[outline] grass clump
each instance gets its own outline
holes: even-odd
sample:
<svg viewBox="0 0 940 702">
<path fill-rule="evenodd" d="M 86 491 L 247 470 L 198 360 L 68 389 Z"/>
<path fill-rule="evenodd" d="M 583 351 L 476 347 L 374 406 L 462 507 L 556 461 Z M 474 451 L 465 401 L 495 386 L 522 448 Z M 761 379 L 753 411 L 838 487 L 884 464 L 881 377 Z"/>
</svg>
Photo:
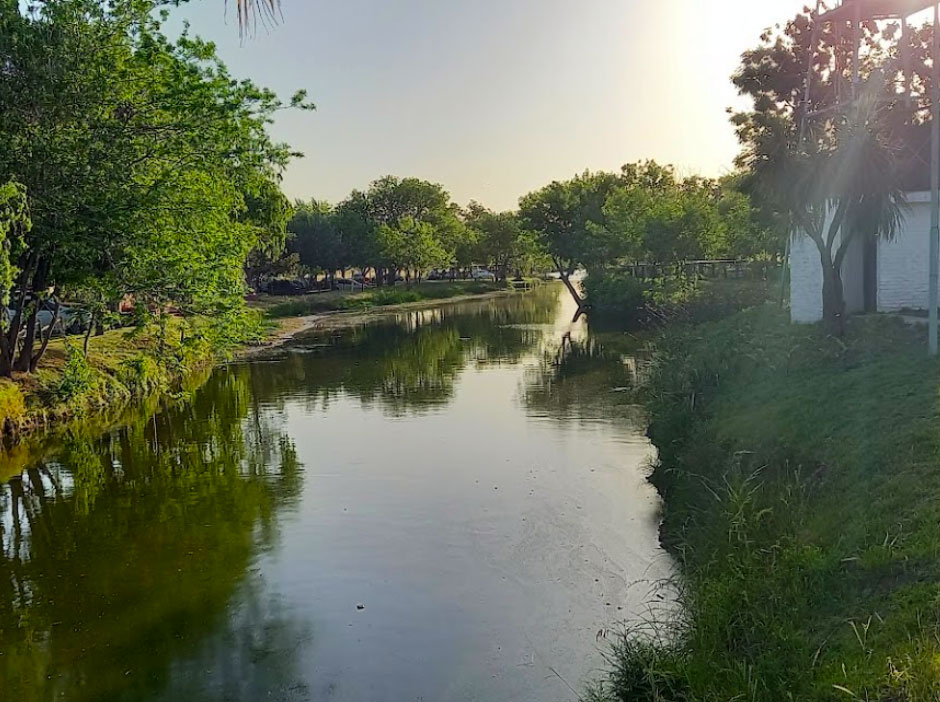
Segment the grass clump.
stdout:
<svg viewBox="0 0 940 702">
<path fill-rule="evenodd" d="M 26 414 L 27 410 L 24 397 L 18 385 L 6 379 L 0 379 L 0 427 L 5 429 L 15 427 L 22 421 Z"/>
<path fill-rule="evenodd" d="M 679 612 L 655 621 L 656 637 L 627 634 L 613 651 L 610 674 L 593 694 L 597 700 L 867 700 L 889 702 L 938 702 L 940 691 L 940 365 L 926 358 L 924 333 L 892 318 L 852 318 L 843 341 L 825 337 L 819 328 L 789 325 L 783 312 L 764 305 L 722 320 L 668 331 L 658 346 L 647 391 L 651 436 L 661 455 L 653 479 L 664 499 L 663 541 L 680 562 Z"/>
</svg>

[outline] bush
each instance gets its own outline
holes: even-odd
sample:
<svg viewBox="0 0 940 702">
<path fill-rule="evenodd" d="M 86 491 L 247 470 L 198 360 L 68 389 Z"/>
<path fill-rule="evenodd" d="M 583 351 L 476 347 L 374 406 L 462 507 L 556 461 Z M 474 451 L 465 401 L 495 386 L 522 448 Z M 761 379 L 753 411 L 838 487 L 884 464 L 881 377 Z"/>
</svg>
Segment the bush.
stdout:
<svg viewBox="0 0 940 702">
<path fill-rule="evenodd" d="M 584 288 L 588 304 L 595 315 L 618 320 L 630 325 L 646 322 L 648 315 L 649 291 L 643 283 L 635 277 L 625 272 L 606 269 L 591 270 L 584 283 Z"/>
<path fill-rule="evenodd" d="M 63 402 L 69 403 L 79 399 L 92 390 L 96 384 L 94 371 L 89 364 L 84 354 L 76 347 L 70 343 L 66 345 L 67 360 L 55 391 L 56 398 Z"/>
<path fill-rule="evenodd" d="M 426 298 L 419 291 L 403 289 L 390 288 L 388 289 L 380 289 L 371 294 L 370 301 L 373 305 L 380 306 L 417 302 Z"/>
<path fill-rule="evenodd" d="M 24 398 L 20 389 L 15 383 L 7 380 L 0 380 L 0 429 L 10 425 L 15 425 L 26 415 L 26 407 Z"/>
<path fill-rule="evenodd" d="M 164 389 L 165 383 L 165 378 L 156 361 L 151 355 L 140 353 L 121 362 L 117 374 L 119 379 L 132 393 L 138 396 L 148 394 L 157 390 Z"/>
</svg>

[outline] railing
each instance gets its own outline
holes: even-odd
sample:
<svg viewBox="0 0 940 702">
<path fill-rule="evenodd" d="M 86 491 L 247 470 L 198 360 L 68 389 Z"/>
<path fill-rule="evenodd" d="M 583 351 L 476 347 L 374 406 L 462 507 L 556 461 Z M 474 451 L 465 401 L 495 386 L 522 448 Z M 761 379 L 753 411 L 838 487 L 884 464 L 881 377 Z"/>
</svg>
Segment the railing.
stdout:
<svg viewBox="0 0 940 702">
<path fill-rule="evenodd" d="M 769 272 L 780 267 L 781 263 L 774 261 L 748 261 L 733 259 L 722 259 L 718 260 L 707 260 L 691 261 L 679 264 L 661 264 L 637 263 L 626 266 L 626 270 L 636 277 L 642 279 L 657 279 L 675 277 L 680 275 L 710 279 L 741 279 L 745 278 L 760 279 L 766 279 Z"/>
</svg>

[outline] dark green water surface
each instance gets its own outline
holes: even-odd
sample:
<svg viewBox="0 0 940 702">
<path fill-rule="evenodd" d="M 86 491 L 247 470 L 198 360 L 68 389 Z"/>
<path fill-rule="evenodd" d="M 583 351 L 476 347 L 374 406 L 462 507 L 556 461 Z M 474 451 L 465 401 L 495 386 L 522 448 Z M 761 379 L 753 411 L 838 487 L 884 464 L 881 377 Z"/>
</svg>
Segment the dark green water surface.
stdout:
<svg viewBox="0 0 940 702">
<path fill-rule="evenodd" d="M 0 558 L 0 700 L 132 701 L 273 700 L 428 702 L 572 700 L 603 664 L 604 632 L 647 611 L 655 582 L 671 573 L 657 540 L 657 498 L 645 479 L 651 451 L 628 390 L 638 373 L 624 335 L 591 336 L 584 321 L 571 323 L 572 305 L 561 287 L 549 286 L 528 294 L 381 317 L 371 324 L 337 333 L 308 335 L 273 358 L 219 368 L 190 399 L 140 410 L 106 433 L 86 427 L 0 455 Z"/>
</svg>

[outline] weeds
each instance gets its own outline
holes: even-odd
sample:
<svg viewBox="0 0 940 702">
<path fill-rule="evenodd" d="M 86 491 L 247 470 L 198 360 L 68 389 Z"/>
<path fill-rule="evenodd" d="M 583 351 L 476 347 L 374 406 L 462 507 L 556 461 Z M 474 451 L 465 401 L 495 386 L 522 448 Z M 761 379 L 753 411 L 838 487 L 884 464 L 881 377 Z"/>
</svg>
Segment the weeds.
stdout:
<svg viewBox="0 0 940 702">
<path fill-rule="evenodd" d="M 940 367 L 924 357 L 921 332 L 890 318 L 853 319 L 842 343 L 825 337 L 817 327 L 792 327 L 774 307 L 759 307 L 707 324 L 668 331 L 656 349 L 646 390 L 651 434 L 661 458 L 652 478 L 664 499 L 663 541 L 681 563 L 680 618 L 659 621 L 655 638 L 629 631 L 613 647 L 610 672 L 593 699 L 684 702 L 714 700 L 866 700 L 872 702 L 940 702 L 940 457 Z"/>
</svg>

